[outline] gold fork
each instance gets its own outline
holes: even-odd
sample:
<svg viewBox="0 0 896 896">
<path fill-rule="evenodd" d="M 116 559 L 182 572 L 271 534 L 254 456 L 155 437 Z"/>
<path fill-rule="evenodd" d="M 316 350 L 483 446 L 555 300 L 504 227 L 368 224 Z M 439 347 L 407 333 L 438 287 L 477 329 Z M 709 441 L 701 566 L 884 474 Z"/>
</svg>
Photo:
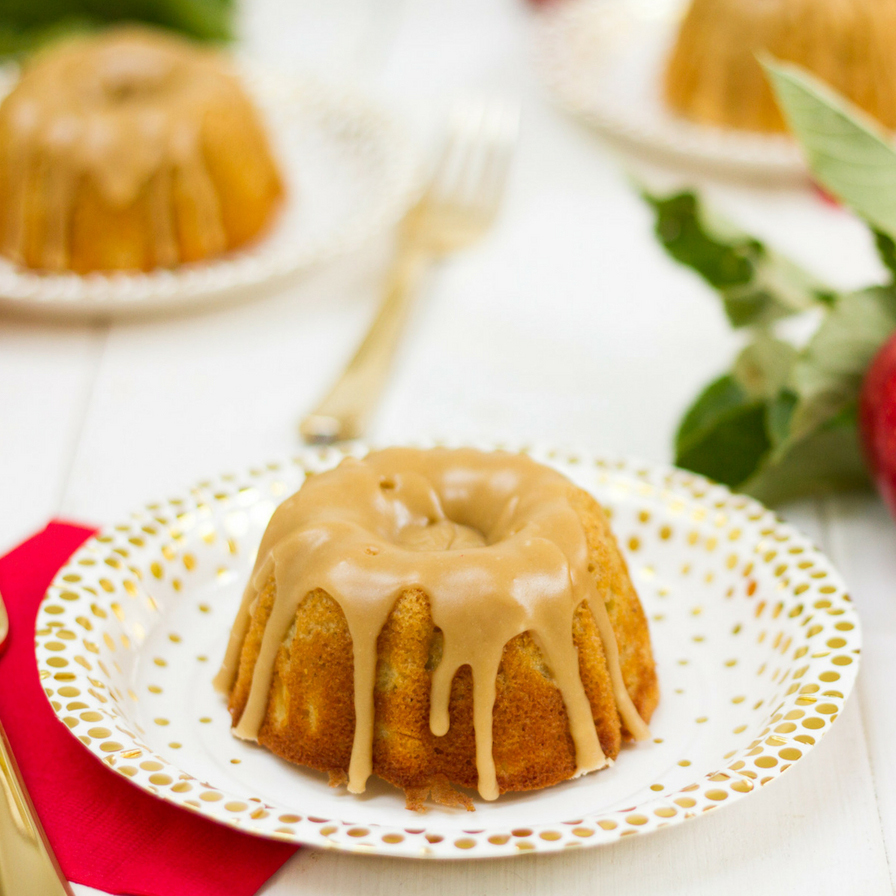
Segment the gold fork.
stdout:
<svg viewBox="0 0 896 896">
<path fill-rule="evenodd" d="M 0 896 L 74 896 L 60 869 L 35 812 L 5 732 L 0 723 Z M 0 651 L 6 641 L 9 631 L 8 615 L 0 596 Z"/>
<path fill-rule="evenodd" d="M 516 141 L 519 118 L 519 106 L 496 100 L 467 104 L 454 110 L 447 140 L 431 183 L 420 202 L 408 213 L 399 229 L 396 255 L 380 308 L 362 343 L 336 383 L 315 410 L 301 421 L 300 432 L 307 443 L 322 444 L 356 438 L 363 433 L 368 417 L 384 385 L 419 279 L 429 262 L 478 240 L 488 229 L 497 215 Z"/>
</svg>

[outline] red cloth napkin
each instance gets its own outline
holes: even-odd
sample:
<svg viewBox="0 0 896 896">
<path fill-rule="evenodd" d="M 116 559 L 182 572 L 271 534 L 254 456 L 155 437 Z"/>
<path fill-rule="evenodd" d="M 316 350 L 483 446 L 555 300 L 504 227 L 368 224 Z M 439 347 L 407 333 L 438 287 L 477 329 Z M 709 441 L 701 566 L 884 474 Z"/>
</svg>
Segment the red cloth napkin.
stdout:
<svg viewBox="0 0 896 896">
<path fill-rule="evenodd" d="M 121 896 L 252 896 L 294 852 L 294 847 L 256 838 L 193 815 L 142 792 L 106 768 L 76 741 L 54 714 L 41 690 L 33 648 L 36 613 L 41 599 L 59 568 L 94 531 L 80 526 L 51 521 L 48 527 L 0 559 L 0 589 L 10 617 L 11 635 L 0 661 L 0 716 L 40 818 L 67 879 Z"/>
</svg>

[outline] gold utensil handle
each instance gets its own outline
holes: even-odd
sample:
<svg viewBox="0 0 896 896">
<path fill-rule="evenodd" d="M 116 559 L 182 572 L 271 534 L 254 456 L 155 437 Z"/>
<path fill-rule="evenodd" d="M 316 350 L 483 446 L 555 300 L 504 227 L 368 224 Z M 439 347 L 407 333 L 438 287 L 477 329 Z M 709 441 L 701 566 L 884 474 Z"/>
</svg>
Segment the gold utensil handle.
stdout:
<svg viewBox="0 0 896 896">
<path fill-rule="evenodd" d="M 300 433 L 308 443 L 325 444 L 356 438 L 363 433 L 368 416 L 384 386 L 401 333 L 415 294 L 415 288 L 429 256 L 413 239 L 401 240 L 388 280 L 385 294 L 379 310 L 364 339 L 339 379 L 316 409 L 301 421 Z"/>
<path fill-rule="evenodd" d="M 32 805 L 4 730 L 0 724 L 0 896 L 74 896 L 60 870 Z"/>
</svg>

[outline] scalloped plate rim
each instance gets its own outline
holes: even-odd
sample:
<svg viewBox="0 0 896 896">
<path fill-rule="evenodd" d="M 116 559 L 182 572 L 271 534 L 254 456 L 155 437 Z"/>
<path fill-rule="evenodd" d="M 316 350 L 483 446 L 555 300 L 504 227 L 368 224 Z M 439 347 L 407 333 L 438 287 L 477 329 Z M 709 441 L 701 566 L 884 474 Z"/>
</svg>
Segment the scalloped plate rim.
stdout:
<svg viewBox="0 0 896 896">
<path fill-rule="evenodd" d="M 475 859 L 560 851 L 572 844 L 580 846 L 598 846 L 616 842 L 627 834 L 644 834 L 699 817 L 707 812 L 733 803 L 775 780 L 820 742 L 831 728 L 831 724 L 812 730 L 815 742 L 803 746 L 802 755 L 783 767 L 769 768 L 769 779 L 746 791 L 730 790 L 723 801 L 708 805 L 699 813 L 679 812 L 647 825 L 640 821 L 625 829 L 621 820 L 610 829 L 601 828 L 600 821 L 621 815 L 619 810 L 583 817 L 579 821 L 534 826 L 525 834 L 526 846 L 519 846 L 520 838 L 501 828 L 500 834 L 508 834 L 506 842 L 496 844 L 486 841 L 469 848 L 446 842 L 452 838 L 465 839 L 456 829 L 446 829 L 438 843 L 417 842 L 427 829 L 426 822 L 429 816 L 409 816 L 410 830 L 420 832 L 408 838 L 408 828 L 364 822 L 364 828 L 377 828 L 378 843 L 360 843 L 345 834 L 354 822 L 324 822 L 341 825 L 344 830 L 323 834 L 319 823 L 301 817 L 302 830 L 289 834 L 279 834 L 272 830 L 272 823 L 265 826 L 216 815 L 210 810 L 217 804 L 187 805 L 183 798 L 167 790 L 152 792 L 112 765 L 111 769 L 145 792 L 210 819 L 250 834 L 276 840 L 353 853 L 386 855 L 410 858 Z M 605 458 L 593 452 L 560 451 L 541 447 L 489 443 L 471 444 L 483 450 L 525 450 L 537 460 L 554 465 L 569 474 L 570 465 L 583 457 L 602 468 L 625 473 L 636 481 L 666 482 L 666 490 L 678 500 L 690 490 L 689 500 L 699 502 L 710 493 L 730 512 L 752 514 L 757 522 L 762 521 L 778 541 L 796 540 L 812 553 L 831 576 L 828 606 L 839 599 L 837 614 L 852 627 L 845 639 L 854 658 L 850 666 L 841 668 L 840 688 L 844 705 L 852 692 L 860 663 L 861 627 L 857 613 L 838 574 L 822 552 L 792 526 L 753 499 L 732 493 L 728 489 L 701 476 L 666 465 L 627 459 Z M 367 446 L 359 442 L 336 448 L 306 449 L 268 464 L 249 468 L 237 475 L 227 474 L 202 482 L 189 491 L 190 495 L 210 493 L 214 487 L 230 487 L 226 483 L 252 481 L 253 472 L 271 470 L 275 465 L 325 469 L 345 456 L 361 456 L 379 446 Z M 79 587 L 65 582 L 63 577 L 89 548 L 114 530 L 110 525 L 87 541 L 59 571 L 43 600 L 36 621 L 35 643 L 38 666 L 42 679 L 55 673 L 40 651 L 42 640 L 46 640 L 45 624 L 56 620 L 45 612 L 54 589 Z M 587 823 L 595 826 L 579 840 L 541 839 L 540 835 L 573 824 L 583 825 Z M 132 749 L 139 749 L 177 770 L 177 761 L 150 750 L 135 740 Z M 684 792 L 696 791 L 696 784 L 685 789 L 652 799 L 648 805 L 670 803 Z M 96 739 L 84 747 L 108 766 L 109 753 L 102 751 Z M 410 443 L 413 447 L 462 446 L 438 441 L 418 441 Z M 132 521 L 152 515 L 152 508 L 167 503 L 163 501 L 135 512 Z M 401 837 L 401 842 L 387 843 L 381 838 L 390 835 Z M 54 713 L 62 720 L 65 712 L 53 708 Z M 230 794 L 231 800 L 246 800 L 243 796 Z M 642 809 L 637 806 L 620 812 L 629 813 Z M 476 826 L 476 816 L 471 816 L 471 825 Z M 69 729 L 74 738 L 77 731 Z M 279 807 L 283 813 L 291 810 Z"/>
</svg>

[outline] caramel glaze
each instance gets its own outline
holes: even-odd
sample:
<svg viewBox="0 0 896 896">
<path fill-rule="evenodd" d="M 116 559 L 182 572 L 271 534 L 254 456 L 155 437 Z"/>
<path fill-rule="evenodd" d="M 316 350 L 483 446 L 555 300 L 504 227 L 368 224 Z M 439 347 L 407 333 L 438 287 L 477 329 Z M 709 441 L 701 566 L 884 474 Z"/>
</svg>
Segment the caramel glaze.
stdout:
<svg viewBox="0 0 896 896">
<path fill-rule="evenodd" d="M 242 647 L 256 601 L 272 575 L 277 592 L 253 672 L 248 701 L 234 728 L 236 736 L 255 741 L 264 719 L 276 656 L 303 598 L 319 588 L 334 598 L 345 615 L 354 651 L 355 731 L 348 776 L 348 790 L 362 793 L 372 770 L 377 639 L 399 596 L 408 588 L 420 587 L 429 597 L 433 622 L 444 633 L 443 657 L 433 676 L 429 726 L 436 737 L 448 732 L 451 682 L 462 665 L 472 669 L 478 791 L 485 800 L 500 795 L 492 753 L 492 718 L 497 675 L 505 644 L 527 631 L 540 650 L 564 699 L 576 754 L 577 775 L 607 765 L 579 671 L 579 657 L 573 641 L 573 617 L 581 602 L 587 601 L 600 632 L 618 710 L 629 733 L 638 741 L 650 735 L 623 682 L 618 649 L 610 620 L 588 568 L 589 552 L 581 521 L 569 498 L 575 488 L 564 476 L 521 455 L 442 449 L 394 449 L 373 453 L 362 460 L 346 459 L 335 469 L 308 479 L 299 491 L 278 508 L 267 527 L 215 685 L 228 694 L 236 681 Z"/>
<path fill-rule="evenodd" d="M 7 190 L 0 227 L 0 253 L 25 265 L 30 239 L 28 202 L 35 183 L 43 183 L 44 238 L 36 266 L 51 271 L 68 269 L 69 243 L 77 197 L 84 190 L 95 190 L 107 207 L 126 209 L 146 194 L 154 263 L 163 267 L 182 262 L 170 198 L 174 190 L 186 197 L 196 232 L 202 235 L 201 256 L 214 255 L 228 248 L 218 197 L 204 154 L 202 128 L 209 109 L 225 109 L 232 103 L 250 106 L 237 81 L 215 52 L 199 49 L 181 39 L 145 28 L 121 27 L 99 37 L 71 39 L 37 57 L 0 108 L 0 136 L 3 142 L 2 173 Z"/>
</svg>

